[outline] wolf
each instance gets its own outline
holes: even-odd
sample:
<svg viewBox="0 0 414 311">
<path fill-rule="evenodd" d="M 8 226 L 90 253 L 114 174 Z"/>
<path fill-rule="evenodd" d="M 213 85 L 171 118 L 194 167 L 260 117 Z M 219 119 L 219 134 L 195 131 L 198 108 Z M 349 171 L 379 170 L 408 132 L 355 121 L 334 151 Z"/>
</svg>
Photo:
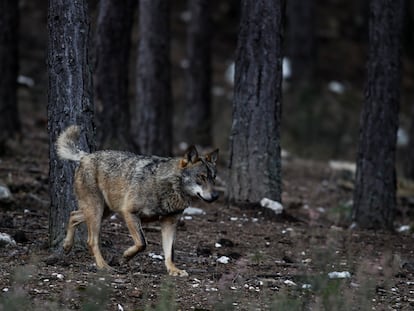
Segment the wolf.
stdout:
<svg viewBox="0 0 414 311">
<path fill-rule="evenodd" d="M 187 272 L 176 267 L 173 261 L 173 243 L 175 238 L 177 223 L 184 209 L 189 206 L 191 197 L 197 197 L 207 202 L 214 202 L 219 196 L 214 187 L 217 170 L 216 165 L 218 158 L 218 149 L 203 156 L 199 156 L 197 149 L 192 145 L 182 157 L 177 158 L 139 155 L 129 152 L 104 150 L 90 153 L 80 150 L 77 143 L 80 135 L 80 128 L 73 124 L 59 135 L 56 145 L 58 157 L 63 160 L 74 161 L 78 163 L 74 177 L 74 191 L 78 204 L 78 210 L 71 212 L 63 245 L 63 250 L 67 253 L 72 249 L 76 227 L 85 221 L 88 231 L 88 237 L 87 244 L 94 258 L 98 269 L 112 269 L 103 258 L 99 245 L 99 237 L 103 218 L 114 212 L 122 216 L 133 240 L 134 244 L 123 252 L 123 259 L 127 261 L 146 248 L 147 243 L 140 222 L 159 221 L 161 225 L 162 248 L 164 253 L 166 269 L 171 276 L 188 276 Z"/>
</svg>

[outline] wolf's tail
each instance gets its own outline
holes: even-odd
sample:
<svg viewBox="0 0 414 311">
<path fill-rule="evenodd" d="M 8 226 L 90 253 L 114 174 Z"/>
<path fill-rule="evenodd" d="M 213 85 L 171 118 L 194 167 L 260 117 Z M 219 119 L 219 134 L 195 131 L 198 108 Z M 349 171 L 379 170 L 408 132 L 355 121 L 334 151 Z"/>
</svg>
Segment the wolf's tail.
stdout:
<svg viewBox="0 0 414 311">
<path fill-rule="evenodd" d="M 57 140 L 57 153 L 60 159 L 69 160 L 79 162 L 82 157 L 89 153 L 82 151 L 78 148 L 77 143 L 79 139 L 80 133 L 80 129 L 77 125 L 73 125 L 69 127 L 64 131 L 60 134 Z"/>
</svg>

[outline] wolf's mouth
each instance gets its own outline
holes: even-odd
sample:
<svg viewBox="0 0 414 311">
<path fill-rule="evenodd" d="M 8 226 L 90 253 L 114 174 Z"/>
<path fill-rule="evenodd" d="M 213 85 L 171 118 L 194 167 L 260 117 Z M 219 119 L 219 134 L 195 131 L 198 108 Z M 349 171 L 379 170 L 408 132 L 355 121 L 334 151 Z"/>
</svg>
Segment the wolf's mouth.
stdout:
<svg viewBox="0 0 414 311">
<path fill-rule="evenodd" d="M 210 203 L 216 200 L 216 198 L 213 198 L 213 197 L 209 199 L 207 199 L 201 196 L 201 194 L 197 192 L 197 196 L 204 201 Z"/>
</svg>

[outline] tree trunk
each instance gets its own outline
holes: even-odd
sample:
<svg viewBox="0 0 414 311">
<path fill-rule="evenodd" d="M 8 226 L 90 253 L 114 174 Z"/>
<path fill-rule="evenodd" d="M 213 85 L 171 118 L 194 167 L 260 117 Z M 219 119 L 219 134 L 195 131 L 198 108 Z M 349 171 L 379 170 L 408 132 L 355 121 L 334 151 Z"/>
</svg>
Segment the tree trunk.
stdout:
<svg viewBox="0 0 414 311">
<path fill-rule="evenodd" d="M 289 0 L 287 3 L 287 16 L 288 20 L 287 37 L 287 53 L 290 58 L 291 64 L 291 79 L 293 83 L 298 84 L 306 83 L 311 81 L 314 72 L 316 60 L 315 27 L 315 15 L 314 0 L 308 0 L 304 1 L 300 0 Z"/>
<path fill-rule="evenodd" d="M 211 133 L 211 52 L 210 46 L 211 40 L 210 0 L 189 0 L 188 4 L 191 15 L 191 19 L 188 26 L 187 37 L 187 51 L 189 63 L 186 78 L 186 93 L 187 105 L 185 109 L 185 130 L 186 140 L 191 144 L 199 144 L 204 146 L 208 146 L 212 144 Z"/>
<path fill-rule="evenodd" d="M 94 77 L 94 81 L 97 133 L 97 139 L 100 149 L 132 149 L 132 142 L 130 130 L 130 119 L 128 89 L 129 54 L 131 45 L 131 33 L 135 9 L 137 4 L 137 0 L 116 1 L 118 0 L 101 0 L 99 3 L 99 14 L 97 23 L 96 46 L 96 63 Z"/>
<path fill-rule="evenodd" d="M 281 111 L 282 51 L 282 41 L 284 10 L 281 0 L 242 0 L 241 19 L 236 60 L 235 81 L 235 93 L 233 105 L 233 119 L 231 135 L 230 158 L 230 186 L 229 193 L 231 201 L 240 204 L 257 203 L 264 197 L 277 201 L 281 201 L 281 174 L 280 135 L 279 131 Z"/>
<path fill-rule="evenodd" d="M 386 0 L 372 0 L 370 5 L 369 46 L 368 74 L 365 95 L 365 100 L 361 116 L 359 146 L 357 162 L 356 182 L 354 196 L 353 218 L 360 227 L 376 229 L 383 228 L 393 229 L 394 212 L 396 205 L 396 181 L 395 160 L 396 138 L 398 123 L 398 116 L 400 97 L 401 63 L 401 36 L 403 16 L 403 0 L 390 1 Z"/>
<path fill-rule="evenodd" d="M 409 179 L 414 180 L 414 104 L 412 104 L 411 111 L 411 124 L 409 130 L 408 137 L 409 135 L 409 140 L 406 154 L 404 158 L 404 172 L 405 177 Z"/>
<path fill-rule="evenodd" d="M 91 152 L 94 140 L 92 89 L 92 79 L 88 55 L 89 33 L 89 20 L 86 0 L 77 1 L 65 0 L 49 0 L 48 25 L 49 35 L 48 58 L 49 88 L 48 101 L 48 126 L 50 147 L 49 151 L 50 161 L 49 185 L 51 200 L 49 216 L 49 236 L 51 248 L 57 251 L 65 236 L 67 223 L 71 211 L 76 210 L 77 206 L 73 191 L 73 178 L 75 166 L 73 162 L 62 161 L 58 159 L 55 146 L 58 135 L 69 125 L 76 124 L 81 127 L 80 149 Z M 86 241 L 84 230 L 78 230 L 83 237 L 76 240 Z"/>
<path fill-rule="evenodd" d="M 137 116 L 135 134 L 137 146 L 142 154 L 155 154 L 163 156 L 170 155 L 172 150 L 172 100 L 170 76 L 170 1 L 156 0 L 141 0 L 139 7 L 139 19 L 140 39 L 138 51 L 137 72 Z"/>
<path fill-rule="evenodd" d="M 0 93 L 0 145 L 10 139 L 14 139 L 20 131 L 20 123 L 18 115 L 17 94 L 18 59 L 18 41 L 19 37 L 18 32 L 19 17 L 18 0 L 0 0 L 0 70 L 1 74 Z"/>
</svg>

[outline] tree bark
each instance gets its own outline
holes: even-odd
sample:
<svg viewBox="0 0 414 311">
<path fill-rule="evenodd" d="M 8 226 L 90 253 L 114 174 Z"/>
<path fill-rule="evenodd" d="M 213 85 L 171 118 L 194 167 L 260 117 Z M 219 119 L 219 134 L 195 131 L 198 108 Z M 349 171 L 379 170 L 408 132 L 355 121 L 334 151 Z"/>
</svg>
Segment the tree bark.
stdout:
<svg viewBox="0 0 414 311">
<path fill-rule="evenodd" d="M 360 126 L 359 149 L 357 157 L 357 167 L 354 197 L 353 218 L 360 227 L 376 229 L 385 228 L 392 229 L 396 202 L 396 180 L 395 161 L 396 137 L 398 126 L 398 116 L 400 97 L 401 63 L 401 38 L 403 15 L 403 0 L 372 0 L 370 5 L 369 48 L 368 73 L 364 104 L 361 116 Z"/>
<path fill-rule="evenodd" d="M 188 5 L 191 16 L 187 32 L 187 53 L 189 62 L 189 66 L 186 76 L 186 95 L 187 105 L 185 109 L 185 130 L 186 140 L 191 144 L 199 144 L 204 146 L 208 146 L 212 144 L 211 131 L 211 49 L 211 33 L 210 4 L 210 0 L 189 0 Z"/>
<path fill-rule="evenodd" d="M 404 158 L 404 169 L 405 177 L 414 180 L 414 104 L 412 104 L 411 111 L 411 122 L 408 135 L 409 136 L 409 140 L 406 155 Z"/>
<path fill-rule="evenodd" d="M 167 156 L 172 154 L 172 100 L 170 74 L 170 1 L 156 0 L 141 0 L 139 8 L 139 20 L 140 38 L 138 51 L 137 72 L 137 90 L 136 94 L 137 110 L 137 123 L 134 135 L 139 149 L 142 154 L 156 154 L 162 156 Z"/>
<path fill-rule="evenodd" d="M 14 139 L 20 131 L 20 123 L 18 114 L 17 91 L 18 61 L 18 42 L 19 36 L 18 32 L 19 18 L 19 8 L 18 10 L 19 1 L 15 0 L 0 0 L 0 70 L 1 74 L 0 93 L 0 145 L 10 139 Z"/>
<path fill-rule="evenodd" d="M 130 131 L 130 114 L 128 93 L 129 73 L 129 55 L 131 47 L 131 34 L 135 9 L 137 4 L 137 0 L 116 1 L 118 0 L 101 0 L 99 3 L 99 12 L 97 24 L 96 43 L 96 63 L 94 75 L 94 81 L 97 133 L 97 140 L 100 149 L 127 149 L 131 150 L 133 146 Z"/>
<path fill-rule="evenodd" d="M 281 93 L 282 71 L 282 40 L 284 11 L 282 1 L 276 0 L 242 0 L 241 15 L 241 24 L 239 34 L 236 60 L 235 79 L 235 94 L 233 104 L 233 118 L 230 147 L 230 186 L 229 193 L 231 201 L 238 204 L 254 204 L 258 202 L 264 197 L 277 201 L 281 201 L 281 170 L 280 141 Z"/>
<path fill-rule="evenodd" d="M 49 214 L 49 239 L 51 248 L 56 251 L 60 250 L 60 245 L 65 236 L 67 223 L 71 211 L 77 209 L 77 205 L 73 191 L 73 178 L 75 166 L 74 162 L 62 161 L 58 159 L 55 146 L 58 135 L 69 125 L 76 124 L 81 127 L 80 149 L 87 151 L 92 151 L 94 143 L 93 108 L 92 97 L 92 79 L 88 55 L 89 33 L 89 20 L 86 0 L 73 1 L 69 0 L 50 0 L 48 11 L 48 25 L 49 35 L 48 58 L 49 87 L 48 100 L 48 118 L 50 170 L 49 175 L 49 185 L 51 202 Z M 79 230 L 76 239 L 86 243 L 85 230 Z"/>
</svg>

